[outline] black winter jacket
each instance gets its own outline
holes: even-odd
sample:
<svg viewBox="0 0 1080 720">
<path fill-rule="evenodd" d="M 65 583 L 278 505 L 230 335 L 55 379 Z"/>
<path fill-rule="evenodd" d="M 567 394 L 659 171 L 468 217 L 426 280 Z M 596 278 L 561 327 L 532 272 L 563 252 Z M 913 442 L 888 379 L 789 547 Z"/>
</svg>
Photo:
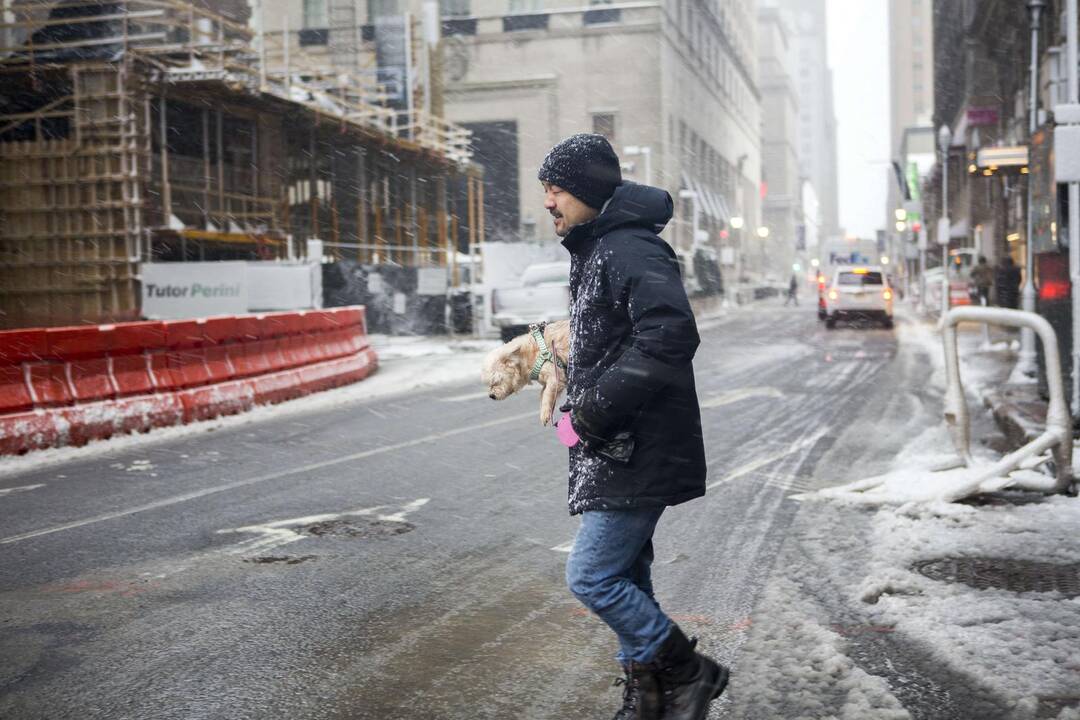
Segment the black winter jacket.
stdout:
<svg viewBox="0 0 1080 720">
<path fill-rule="evenodd" d="M 599 421 L 598 436 L 609 438 L 628 432 L 633 448 L 627 460 L 615 460 L 596 443 L 580 443 L 570 449 L 569 478 L 569 507 L 572 515 L 589 510 L 607 510 L 675 505 L 705 494 L 706 463 L 692 361 L 699 342 L 695 319 L 681 280 L 677 257 L 669 245 L 657 236 L 672 216 L 672 200 L 667 191 L 624 182 L 595 221 L 574 228 L 562 241 L 571 254 L 571 331 L 567 395 L 569 407 L 588 411 L 588 416 Z"/>
</svg>

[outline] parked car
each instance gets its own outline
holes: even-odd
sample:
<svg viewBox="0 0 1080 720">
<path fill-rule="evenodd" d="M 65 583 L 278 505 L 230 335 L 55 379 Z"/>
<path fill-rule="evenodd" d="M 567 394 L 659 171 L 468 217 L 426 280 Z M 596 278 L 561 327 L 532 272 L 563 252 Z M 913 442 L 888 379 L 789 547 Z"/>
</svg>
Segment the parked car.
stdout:
<svg viewBox="0 0 1080 720">
<path fill-rule="evenodd" d="M 842 319 L 869 318 L 880 321 L 885 328 L 893 327 L 893 291 L 889 284 L 883 269 L 877 266 L 841 266 L 835 269 L 832 281 L 825 297 L 826 309 L 826 328 L 831 329 L 835 328 L 837 322 Z"/>
<path fill-rule="evenodd" d="M 527 331 L 529 324 L 541 322 L 551 322 L 568 318 L 570 302 L 569 275 L 569 262 L 539 263 L 527 266 L 522 274 L 519 287 L 493 289 L 491 297 L 492 323 L 499 328 L 501 338 L 505 342 Z"/>
</svg>

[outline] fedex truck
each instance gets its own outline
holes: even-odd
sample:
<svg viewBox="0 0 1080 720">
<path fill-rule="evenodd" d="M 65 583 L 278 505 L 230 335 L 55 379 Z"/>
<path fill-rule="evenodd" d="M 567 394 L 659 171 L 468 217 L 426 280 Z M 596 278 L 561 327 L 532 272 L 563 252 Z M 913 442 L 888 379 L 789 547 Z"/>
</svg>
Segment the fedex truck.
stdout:
<svg viewBox="0 0 1080 720">
<path fill-rule="evenodd" d="M 876 240 L 856 238 L 848 238 L 824 243 L 820 259 L 820 265 L 823 271 L 831 270 L 840 265 L 877 265 L 881 263 L 881 254 L 877 246 Z"/>
</svg>

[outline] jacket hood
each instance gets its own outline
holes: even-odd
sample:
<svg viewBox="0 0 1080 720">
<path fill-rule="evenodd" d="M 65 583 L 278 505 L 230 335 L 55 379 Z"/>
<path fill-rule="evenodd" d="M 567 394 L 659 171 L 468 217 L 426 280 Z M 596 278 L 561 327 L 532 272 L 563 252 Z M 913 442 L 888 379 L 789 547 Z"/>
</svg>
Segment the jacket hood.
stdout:
<svg viewBox="0 0 1080 720">
<path fill-rule="evenodd" d="M 593 232 L 596 237 L 600 237 L 619 227 L 628 226 L 641 227 L 659 235 L 673 215 L 673 202 L 669 193 L 659 188 L 625 181 L 616 188 L 613 195 L 595 221 Z"/>
</svg>

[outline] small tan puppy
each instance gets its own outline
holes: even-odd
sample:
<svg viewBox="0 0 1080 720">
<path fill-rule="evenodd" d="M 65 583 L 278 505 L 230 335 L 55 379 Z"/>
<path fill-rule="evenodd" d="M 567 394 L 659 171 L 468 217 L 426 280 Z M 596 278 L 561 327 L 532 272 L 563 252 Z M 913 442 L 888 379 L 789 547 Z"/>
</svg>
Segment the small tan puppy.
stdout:
<svg viewBox="0 0 1080 720">
<path fill-rule="evenodd" d="M 526 333 L 491 351 L 485 358 L 482 371 L 482 380 L 488 386 L 489 398 L 496 400 L 502 400 L 529 384 L 531 372 L 539 353 L 539 348 L 531 334 Z M 566 371 L 551 362 L 545 362 L 540 370 L 538 380 L 543 387 L 541 397 L 540 418 L 542 425 L 549 425 L 559 398 L 566 386 Z M 569 321 L 564 320 L 546 324 L 543 334 L 546 344 L 562 363 L 567 363 L 569 343 Z"/>
</svg>

